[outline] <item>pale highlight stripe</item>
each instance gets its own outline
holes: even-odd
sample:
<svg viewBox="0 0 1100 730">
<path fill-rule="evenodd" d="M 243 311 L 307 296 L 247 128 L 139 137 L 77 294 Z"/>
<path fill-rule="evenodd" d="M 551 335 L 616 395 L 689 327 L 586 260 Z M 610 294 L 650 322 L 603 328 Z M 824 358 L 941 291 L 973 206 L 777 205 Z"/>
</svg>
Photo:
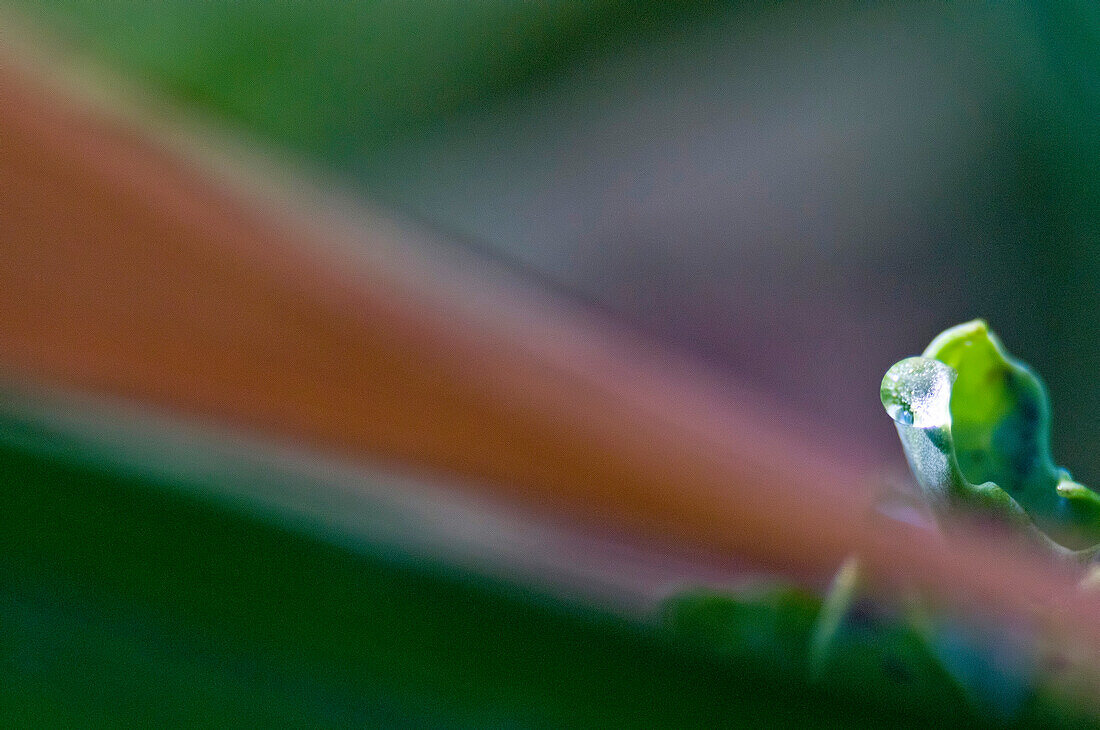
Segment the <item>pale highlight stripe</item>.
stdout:
<svg viewBox="0 0 1100 730">
<path fill-rule="evenodd" d="M 416 478 L 408 473 L 332 458 L 205 424 L 188 423 L 138 406 L 86 395 L 48 392 L 29 384 L 0 384 L 0 441 L 68 465 L 138 479 L 154 488 L 180 493 L 320 540 L 392 562 L 497 581 L 544 600 L 609 611 L 635 620 L 650 621 L 663 600 L 680 589 L 700 586 L 729 587 L 765 577 L 713 566 L 619 541 L 609 535 L 590 534 L 503 503 Z"/>
</svg>

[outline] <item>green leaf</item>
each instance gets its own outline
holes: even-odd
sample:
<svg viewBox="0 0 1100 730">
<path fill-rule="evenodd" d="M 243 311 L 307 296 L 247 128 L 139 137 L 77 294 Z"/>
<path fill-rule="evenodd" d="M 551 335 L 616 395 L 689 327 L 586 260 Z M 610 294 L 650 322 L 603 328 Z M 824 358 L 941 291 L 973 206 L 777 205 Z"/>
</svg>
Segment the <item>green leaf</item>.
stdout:
<svg viewBox="0 0 1100 730">
<path fill-rule="evenodd" d="M 798 683 L 804 693 L 812 686 L 830 696 L 873 696 L 897 709 L 903 715 L 932 706 L 958 720 L 969 717 L 974 723 L 979 708 L 971 703 L 969 693 L 943 663 L 925 635 L 902 616 L 861 600 L 856 610 L 847 610 L 828 617 L 830 646 L 827 654 L 817 654 L 813 644 L 826 607 L 820 597 L 793 586 L 778 586 L 726 591 L 700 588 L 672 595 L 663 607 L 664 625 L 677 639 L 744 669 L 771 667 L 793 687 Z M 1003 692 L 1017 692 L 1023 701 L 1030 693 L 1029 687 L 1004 687 Z"/>
<path fill-rule="evenodd" d="M 894 421 L 911 467 L 933 511 L 942 519 L 964 514 L 1007 523 L 1063 552 L 1084 550 L 1100 544 L 1100 497 L 1054 464 L 1050 450 L 1050 412 L 1047 394 L 1041 381 L 1026 365 L 1010 356 L 983 320 L 976 320 L 948 329 L 933 340 L 921 357 L 903 359 L 888 371 L 881 385 L 882 403 Z"/>
</svg>

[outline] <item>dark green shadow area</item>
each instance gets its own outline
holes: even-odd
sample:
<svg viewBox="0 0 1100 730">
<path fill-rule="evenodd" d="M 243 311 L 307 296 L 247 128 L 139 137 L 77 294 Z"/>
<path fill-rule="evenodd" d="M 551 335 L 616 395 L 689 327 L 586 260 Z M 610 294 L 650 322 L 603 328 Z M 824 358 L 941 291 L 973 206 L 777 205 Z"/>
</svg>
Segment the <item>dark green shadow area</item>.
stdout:
<svg viewBox="0 0 1100 730">
<path fill-rule="evenodd" d="M 27 12 L 27 16 L 50 27 L 65 43 L 126 70 L 130 77 L 191 109 L 216 116 L 294 150 L 341 164 L 348 155 L 371 155 L 400 137 L 414 135 L 440 120 L 541 83 L 580 58 L 657 34 L 722 5 L 709 0 L 679 5 L 646 0 L 640 3 L 621 0 L 545 3 L 424 1 L 395 3 L 334 0 L 263 2 L 252 0 L 192 2 L 185 0 L 114 0 L 53 0 L 30 2 L 0 2 Z"/>
<path fill-rule="evenodd" d="M 764 605 L 745 609 L 719 599 L 719 620 L 703 619 L 704 633 L 718 629 L 722 641 L 712 641 L 689 626 L 640 625 L 593 607 L 568 605 L 516 586 L 471 578 L 437 564 L 416 563 L 392 554 L 358 554 L 182 492 L 188 486 L 119 471 L 76 440 L 69 452 L 56 434 L 47 449 L 33 426 L 12 418 L 0 424 L 0 716 L 22 726 L 172 725 L 239 726 L 804 726 L 972 724 L 976 716 L 941 696 L 930 696 L 925 706 L 897 702 L 898 694 L 871 687 L 810 685 L 789 660 L 787 647 L 768 644 L 771 627 L 787 625 Z M 798 633 L 811 615 L 801 602 L 793 615 Z M 700 620 L 695 612 L 679 615 L 680 623 Z"/>
</svg>

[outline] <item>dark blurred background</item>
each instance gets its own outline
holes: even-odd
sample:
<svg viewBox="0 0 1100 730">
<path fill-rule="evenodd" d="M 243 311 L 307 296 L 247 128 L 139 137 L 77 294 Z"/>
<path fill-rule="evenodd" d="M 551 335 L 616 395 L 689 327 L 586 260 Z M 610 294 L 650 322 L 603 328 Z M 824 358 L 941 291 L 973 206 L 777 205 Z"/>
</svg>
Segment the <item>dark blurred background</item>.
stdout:
<svg viewBox="0 0 1100 730">
<path fill-rule="evenodd" d="M 1090 2 L 964 4 L 778 4 L 575 2 L 239 2 L 9 1 L 45 37 L 116 72 L 120 80 L 169 100 L 168 115 L 187 112 L 271 147 L 360 191 L 365 198 L 511 268 L 533 283 L 581 300 L 669 344 L 686 349 L 850 437 L 854 457 L 898 465 L 902 454 L 878 400 L 878 380 L 893 361 L 918 352 L 944 327 L 981 315 L 1048 382 L 1053 400 L 1055 457 L 1085 483 L 1100 482 L 1100 177 L 1100 10 Z"/>
</svg>

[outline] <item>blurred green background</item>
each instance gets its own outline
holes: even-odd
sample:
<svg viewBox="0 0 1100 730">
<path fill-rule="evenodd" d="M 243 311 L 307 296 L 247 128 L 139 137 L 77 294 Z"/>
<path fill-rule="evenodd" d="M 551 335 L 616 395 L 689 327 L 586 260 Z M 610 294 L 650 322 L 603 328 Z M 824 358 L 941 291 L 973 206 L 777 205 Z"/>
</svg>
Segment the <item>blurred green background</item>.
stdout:
<svg viewBox="0 0 1100 730">
<path fill-rule="evenodd" d="M 196 444 L 153 422 L 105 427 L 103 417 L 74 418 L 31 391 L 0 391 L 0 653 L 0 718 L 7 727 L 657 727 L 857 725 L 924 726 L 927 722 L 981 724 L 983 718 L 913 630 L 890 621 L 865 619 L 840 635 L 828 677 L 812 683 L 804 667 L 819 598 L 795 589 L 765 589 L 737 600 L 716 594 L 692 593 L 639 615 L 549 592 L 544 586 L 497 579 L 390 544 L 367 531 L 350 534 L 304 512 L 271 508 L 288 479 L 312 480 L 247 452 L 226 455 L 220 447 L 187 457 Z M 1063 712 L 1046 697 L 1027 699 L 1021 722 L 1056 722 Z"/>
<path fill-rule="evenodd" d="M 844 423 L 857 458 L 902 463 L 876 402 L 877 382 L 892 361 L 919 352 L 935 332 L 980 315 L 1050 383 L 1053 398 L 1055 455 L 1085 483 L 1100 483 L 1100 378 L 1100 276 L 1100 12 L 1093 3 L 845 4 L 399 2 L 40 1 L 14 4 L 55 40 L 201 117 L 292 154 L 399 214 L 440 231 L 444 239 L 510 264 L 519 273 L 703 357 L 821 421 Z"/>
</svg>

